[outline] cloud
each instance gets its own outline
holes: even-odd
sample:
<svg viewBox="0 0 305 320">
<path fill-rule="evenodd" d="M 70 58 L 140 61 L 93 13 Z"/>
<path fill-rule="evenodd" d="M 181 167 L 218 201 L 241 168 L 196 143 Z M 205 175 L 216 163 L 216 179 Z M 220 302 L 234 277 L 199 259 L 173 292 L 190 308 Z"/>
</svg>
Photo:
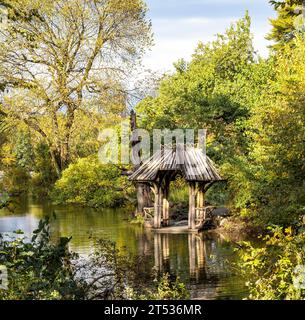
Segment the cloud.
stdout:
<svg viewBox="0 0 305 320">
<path fill-rule="evenodd" d="M 203 41 L 206 42 L 212 40 L 215 33 L 224 31 L 225 27 L 220 26 L 230 24 L 231 19 L 227 19 L 220 24 L 218 21 L 208 18 L 186 17 L 188 18 L 168 19 L 154 19 L 153 24 L 153 28 L 155 40 L 155 45 L 152 49 L 152 51 L 147 54 L 144 60 L 145 67 L 155 70 L 160 70 L 165 71 L 173 68 L 172 66 L 174 62 L 181 58 L 190 59 L 191 56 L 199 41 Z"/>
<path fill-rule="evenodd" d="M 254 35 L 254 47 L 261 55 L 266 57 L 268 53 L 267 47 L 270 43 L 264 38 L 270 29 L 268 18 L 275 15 L 275 12 L 270 5 L 267 0 L 164 0 L 146 0 L 149 8 L 149 16 L 151 17 L 154 33 L 155 45 L 149 53 L 145 56 L 144 65 L 148 68 L 163 71 L 173 69 L 172 64 L 180 58 L 190 59 L 199 41 L 206 43 L 214 39 L 216 33 L 224 33 L 231 23 L 243 17 L 247 9 L 252 19 L 252 32 Z"/>
<path fill-rule="evenodd" d="M 236 17 L 218 18 L 194 17 L 186 17 L 184 18 L 157 18 L 152 21 L 155 40 L 155 45 L 149 53 L 145 57 L 143 63 L 146 68 L 154 70 L 159 70 L 163 72 L 170 70 L 173 70 L 173 63 L 182 58 L 189 60 L 192 54 L 197 46 L 199 41 L 206 43 L 215 39 L 215 35 L 218 33 L 224 33 L 227 28 L 234 22 L 240 18 Z M 264 37 L 269 32 L 270 28 L 267 21 L 263 22 L 257 21 L 253 24 L 252 31 L 254 35 L 254 44 L 255 48 L 263 56 L 268 56 L 267 41 Z"/>
</svg>

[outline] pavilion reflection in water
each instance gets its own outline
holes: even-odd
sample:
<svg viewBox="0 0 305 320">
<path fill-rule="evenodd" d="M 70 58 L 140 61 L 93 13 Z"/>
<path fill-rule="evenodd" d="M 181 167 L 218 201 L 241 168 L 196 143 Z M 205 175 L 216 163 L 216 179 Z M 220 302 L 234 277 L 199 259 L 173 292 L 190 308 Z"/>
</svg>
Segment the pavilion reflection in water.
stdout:
<svg viewBox="0 0 305 320">
<path fill-rule="evenodd" d="M 207 240 L 203 234 L 190 233 L 183 235 L 183 242 L 187 242 L 188 256 L 189 273 L 191 281 L 192 280 L 198 281 L 209 278 L 206 271 L 206 264 L 207 260 L 213 249 L 213 242 Z M 171 273 L 171 270 L 175 269 L 171 264 L 175 263 L 179 265 L 179 260 L 182 258 L 177 254 L 177 248 L 175 249 L 176 255 L 171 257 L 171 251 L 170 242 L 172 244 L 169 238 L 173 236 L 173 234 L 159 233 L 155 232 L 153 236 L 154 250 L 154 266 L 160 273 L 167 272 Z M 186 243 L 180 243 L 185 247 Z M 180 245 L 177 242 L 176 245 Z M 177 259 L 178 261 L 172 261 Z"/>
</svg>

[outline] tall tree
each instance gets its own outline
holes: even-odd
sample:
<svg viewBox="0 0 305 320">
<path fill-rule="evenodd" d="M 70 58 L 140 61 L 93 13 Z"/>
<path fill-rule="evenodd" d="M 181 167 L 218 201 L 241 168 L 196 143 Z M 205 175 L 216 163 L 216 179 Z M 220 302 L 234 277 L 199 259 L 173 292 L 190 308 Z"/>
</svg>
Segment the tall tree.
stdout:
<svg viewBox="0 0 305 320">
<path fill-rule="evenodd" d="M 199 43 L 191 61 L 187 63 L 182 60 L 175 63 L 176 71 L 173 75 L 163 77 L 156 97 L 149 96 L 136 107 L 141 120 L 141 125 L 150 129 L 157 128 L 168 128 L 172 129 L 181 128 L 208 129 L 208 139 L 211 152 L 220 160 L 224 160 L 224 156 L 229 156 L 229 149 L 233 145 L 233 141 L 237 141 L 238 129 L 235 125 L 239 120 L 246 117 L 253 100 L 258 96 L 259 86 L 255 86 L 251 96 L 249 92 L 253 86 L 252 77 L 253 79 L 252 65 L 255 59 L 255 55 L 252 43 L 252 36 L 250 30 L 250 18 L 247 13 L 244 18 L 230 26 L 224 34 L 219 34 L 213 42 L 205 44 Z"/>
<path fill-rule="evenodd" d="M 77 115 L 81 112 L 95 111 L 105 115 L 105 99 L 114 98 L 124 100 L 125 94 L 122 84 L 124 78 L 136 61 L 140 59 L 145 49 L 151 42 L 150 22 L 146 19 L 146 6 L 142 0 L 43 0 L 39 1 L 27 0 L 6 0 L 2 2 L 8 7 L 8 24 L 1 29 L 0 68 L 0 81 L 10 88 L 10 93 L 5 96 L 2 108 L 4 113 L 13 119 L 17 119 L 25 123 L 48 143 L 51 155 L 58 174 L 69 163 L 71 136 Z"/>
<path fill-rule="evenodd" d="M 276 74 L 275 80 L 270 81 L 268 89 L 261 96 L 261 100 L 252 111 L 252 116 L 248 123 L 248 132 L 252 140 L 252 150 L 248 159 L 248 166 L 252 172 L 242 189 L 245 194 L 249 188 L 251 194 L 248 204 L 248 212 L 257 214 L 258 218 L 268 223 L 275 223 L 279 224 L 290 223 L 297 220 L 300 216 L 304 214 L 305 200 L 305 124 L 305 46 L 304 37 L 298 35 L 293 41 L 293 47 L 287 44 L 278 58 L 274 67 Z"/>
</svg>

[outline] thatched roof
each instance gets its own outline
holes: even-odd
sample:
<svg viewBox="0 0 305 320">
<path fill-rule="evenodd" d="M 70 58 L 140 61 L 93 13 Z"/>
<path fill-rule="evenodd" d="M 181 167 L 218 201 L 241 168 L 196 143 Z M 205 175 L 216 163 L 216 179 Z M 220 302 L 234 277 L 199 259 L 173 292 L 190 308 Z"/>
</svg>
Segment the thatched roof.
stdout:
<svg viewBox="0 0 305 320">
<path fill-rule="evenodd" d="M 165 148 L 157 152 L 140 166 L 128 179 L 132 181 L 143 182 L 152 182 L 156 180 L 159 172 L 170 171 L 174 171 L 182 174 L 186 181 L 210 182 L 223 180 L 214 165 L 211 159 L 203 153 L 200 149 L 193 147 L 186 147 L 186 148 L 174 150 Z"/>
</svg>

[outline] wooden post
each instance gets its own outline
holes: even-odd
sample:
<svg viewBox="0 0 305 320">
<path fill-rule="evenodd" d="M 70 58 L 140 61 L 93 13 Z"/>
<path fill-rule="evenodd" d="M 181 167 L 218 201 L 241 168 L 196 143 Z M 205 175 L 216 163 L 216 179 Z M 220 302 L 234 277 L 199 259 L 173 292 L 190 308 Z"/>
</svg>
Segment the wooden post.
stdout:
<svg viewBox="0 0 305 320">
<path fill-rule="evenodd" d="M 189 234 L 188 236 L 188 240 L 189 258 L 189 265 L 191 279 L 192 277 L 193 279 L 196 274 L 196 243 L 195 234 Z"/>
<path fill-rule="evenodd" d="M 203 209 L 205 205 L 204 200 L 205 193 L 204 191 L 204 187 L 205 185 L 204 184 L 200 184 L 198 190 L 198 207 L 201 208 L 201 211 L 203 215 L 203 222 L 206 218 L 205 215 L 205 211 L 202 212 L 202 208 Z"/>
<path fill-rule="evenodd" d="M 169 260 L 169 235 L 167 234 L 163 234 L 162 237 L 162 253 L 163 261 L 165 262 Z"/>
<path fill-rule="evenodd" d="M 154 253 L 155 267 L 159 272 L 162 271 L 162 260 L 161 243 L 161 234 L 157 233 L 155 233 L 154 238 Z"/>
<path fill-rule="evenodd" d="M 205 259 L 204 244 L 204 240 L 200 237 L 198 237 L 196 238 L 197 242 L 197 251 L 198 267 L 200 270 L 204 269 L 205 263 Z"/>
<path fill-rule="evenodd" d="M 163 218 L 164 226 L 168 226 L 169 224 L 169 203 L 167 198 L 165 196 L 163 199 Z"/>
<path fill-rule="evenodd" d="M 154 228 L 157 229 L 161 228 L 161 222 L 163 210 L 163 195 L 162 188 L 158 182 L 154 183 L 154 191 L 155 195 L 154 208 Z"/>
<path fill-rule="evenodd" d="M 188 224 L 188 228 L 192 230 L 194 230 L 196 225 L 195 209 L 196 203 L 195 205 L 196 199 L 196 190 L 195 186 L 196 186 L 194 182 L 189 182 L 189 205 Z"/>
<path fill-rule="evenodd" d="M 159 190 L 159 202 L 158 219 L 158 228 L 161 228 L 162 222 L 163 209 L 163 205 L 164 193 L 162 188 L 160 185 Z"/>
<path fill-rule="evenodd" d="M 204 209 L 205 205 L 205 186 L 203 183 L 201 190 L 201 205 Z M 205 222 L 206 219 L 206 210 L 204 210 L 204 214 L 203 218 Z"/>
<path fill-rule="evenodd" d="M 196 225 L 197 225 L 200 215 L 200 211 L 201 213 L 200 208 L 201 208 L 200 205 L 200 199 L 201 193 L 200 195 L 200 190 L 197 190 L 196 194 L 196 198 L 195 213 L 195 219 Z"/>
<path fill-rule="evenodd" d="M 154 228 L 160 228 L 161 224 L 160 217 L 159 218 L 160 206 L 160 189 L 158 185 L 155 186 L 155 190 L 154 209 Z"/>
<path fill-rule="evenodd" d="M 169 188 L 170 180 L 166 179 L 165 180 L 165 185 L 163 195 L 163 220 L 164 226 L 168 226 L 169 224 L 169 203 L 168 199 L 169 195 Z"/>
</svg>

